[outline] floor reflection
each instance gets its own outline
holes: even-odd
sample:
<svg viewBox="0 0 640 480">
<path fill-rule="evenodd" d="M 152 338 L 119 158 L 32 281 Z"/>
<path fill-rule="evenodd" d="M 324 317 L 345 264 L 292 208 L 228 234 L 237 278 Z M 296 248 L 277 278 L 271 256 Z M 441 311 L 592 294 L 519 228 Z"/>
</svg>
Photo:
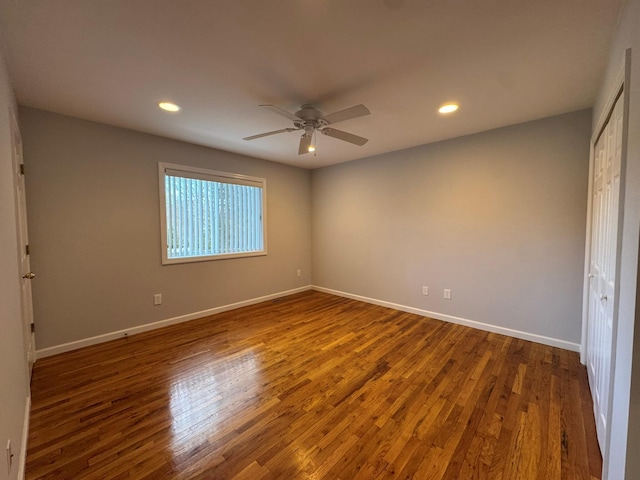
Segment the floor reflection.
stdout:
<svg viewBox="0 0 640 480">
<path fill-rule="evenodd" d="M 260 367 L 260 354 L 255 349 L 231 356 L 225 355 L 224 361 L 217 359 L 214 353 L 206 353 L 195 362 L 190 358 L 182 365 L 176 364 L 175 376 L 170 386 L 170 403 L 172 442 L 173 454 L 177 455 L 196 448 L 206 442 L 215 441 L 215 436 L 224 434 L 226 426 L 231 425 L 232 418 L 251 401 L 260 385 L 261 376 Z"/>
</svg>

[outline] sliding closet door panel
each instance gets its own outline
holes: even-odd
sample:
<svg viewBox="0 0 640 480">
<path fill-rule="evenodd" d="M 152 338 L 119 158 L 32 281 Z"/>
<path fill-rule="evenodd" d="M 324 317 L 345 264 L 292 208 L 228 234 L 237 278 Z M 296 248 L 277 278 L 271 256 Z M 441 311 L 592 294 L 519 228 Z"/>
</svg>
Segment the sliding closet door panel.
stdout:
<svg viewBox="0 0 640 480">
<path fill-rule="evenodd" d="M 591 225 L 592 229 L 589 278 L 587 360 L 589 379 L 594 402 L 594 409 L 599 443 L 602 450 L 605 441 L 608 422 L 607 416 L 611 376 L 612 338 L 614 315 L 614 299 L 616 283 L 618 214 L 620 195 L 621 153 L 623 121 L 623 100 L 620 95 L 614 106 L 612 113 L 594 148 L 593 188 Z"/>
</svg>

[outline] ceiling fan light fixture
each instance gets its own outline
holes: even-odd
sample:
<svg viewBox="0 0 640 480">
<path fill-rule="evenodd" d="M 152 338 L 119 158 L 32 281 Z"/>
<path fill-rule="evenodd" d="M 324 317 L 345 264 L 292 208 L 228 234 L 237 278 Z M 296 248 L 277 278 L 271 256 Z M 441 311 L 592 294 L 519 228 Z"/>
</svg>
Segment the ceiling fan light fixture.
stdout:
<svg viewBox="0 0 640 480">
<path fill-rule="evenodd" d="M 181 110 L 180 106 L 174 103 L 170 102 L 163 101 L 158 103 L 158 107 L 165 111 L 173 113 L 177 112 Z"/>
<path fill-rule="evenodd" d="M 315 155 L 317 143 L 317 129 L 315 129 L 312 134 L 311 137 L 311 142 L 308 148 L 309 153 L 314 152 L 314 156 Z"/>
<path fill-rule="evenodd" d="M 454 103 L 448 103 L 441 106 L 438 111 L 442 114 L 447 114 L 452 113 L 458 110 L 459 109 L 459 105 Z"/>
</svg>

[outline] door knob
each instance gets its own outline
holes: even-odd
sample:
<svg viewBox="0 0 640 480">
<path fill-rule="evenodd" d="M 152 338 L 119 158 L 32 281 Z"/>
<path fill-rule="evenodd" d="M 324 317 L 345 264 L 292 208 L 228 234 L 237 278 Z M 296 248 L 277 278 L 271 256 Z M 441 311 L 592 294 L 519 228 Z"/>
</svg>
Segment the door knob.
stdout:
<svg viewBox="0 0 640 480">
<path fill-rule="evenodd" d="M 608 297 L 606 296 L 608 295 L 603 294 L 601 295 L 600 296 L 600 300 L 606 301 Z"/>
<path fill-rule="evenodd" d="M 32 272 L 30 272 L 23 275 L 23 278 L 28 279 L 32 279 L 37 276 L 36 275 L 36 274 Z"/>
</svg>

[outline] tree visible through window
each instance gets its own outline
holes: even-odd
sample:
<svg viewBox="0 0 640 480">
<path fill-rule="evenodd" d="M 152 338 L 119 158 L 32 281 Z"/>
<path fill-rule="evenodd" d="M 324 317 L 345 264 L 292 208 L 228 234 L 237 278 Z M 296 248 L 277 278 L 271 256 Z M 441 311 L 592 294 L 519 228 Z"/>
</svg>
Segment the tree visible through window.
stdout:
<svg viewBox="0 0 640 480">
<path fill-rule="evenodd" d="M 163 263 L 174 263 L 266 254 L 264 228 L 264 207 L 266 180 L 258 178 L 163 163 L 160 163 L 160 201 L 162 212 Z"/>
</svg>

